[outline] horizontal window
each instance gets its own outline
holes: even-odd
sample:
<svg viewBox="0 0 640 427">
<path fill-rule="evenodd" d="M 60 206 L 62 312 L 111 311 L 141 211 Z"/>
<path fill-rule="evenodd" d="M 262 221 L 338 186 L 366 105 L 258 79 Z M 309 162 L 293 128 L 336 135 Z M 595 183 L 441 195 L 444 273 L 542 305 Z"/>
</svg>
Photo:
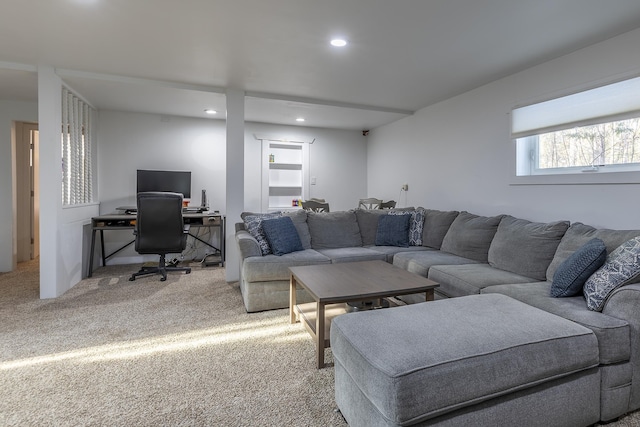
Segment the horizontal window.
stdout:
<svg viewBox="0 0 640 427">
<path fill-rule="evenodd" d="M 640 77 L 531 105 L 517 108 L 512 111 L 512 121 L 511 134 L 516 143 L 516 176 L 553 175 L 640 171 L 640 99 L 637 95 L 640 91 Z"/>
<path fill-rule="evenodd" d="M 517 148 L 520 153 L 520 159 L 517 176 L 574 173 L 640 171 L 640 118 L 630 119 L 578 127 L 521 138 L 517 139 Z"/>
</svg>

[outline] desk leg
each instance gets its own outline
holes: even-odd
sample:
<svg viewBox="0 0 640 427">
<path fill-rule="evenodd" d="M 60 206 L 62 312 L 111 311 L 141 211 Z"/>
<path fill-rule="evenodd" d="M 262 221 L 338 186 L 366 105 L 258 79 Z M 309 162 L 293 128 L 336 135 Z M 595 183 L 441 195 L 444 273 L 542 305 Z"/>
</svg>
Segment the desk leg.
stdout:
<svg viewBox="0 0 640 427">
<path fill-rule="evenodd" d="M 316 331 L 317 361 L 317 368 L 320 369 L 325 366 L 324 360 L 325 338 L 325 305 L 323 302 L 317 301 L 316 327 Z"/>
<path fill-rule="evenodd" d="M 104 239 L 103 230 L 100 230 L 100 236 L 102 256 L 102 266 L 106 266 L 106 256 L 104 243 Z"/>
<path fill-rule="evenodd" d="M 87 277 L 92 277 L 93 265 L 94 259 L 95 243 L 95 239 L 96 231 L 94 228 L 92 231 L 89 262 L 88 268 L 88 272 Z"/>
<path fill-rule="evenodd" d="M 293 323 L 292 324 L 297 322 L 297 317 L 295 312 L 296 300 L 296 287 L 297 289 L 296 281 L 293 275 L 291 275 L 290 280 L 290 323 Z"/>
</svg>

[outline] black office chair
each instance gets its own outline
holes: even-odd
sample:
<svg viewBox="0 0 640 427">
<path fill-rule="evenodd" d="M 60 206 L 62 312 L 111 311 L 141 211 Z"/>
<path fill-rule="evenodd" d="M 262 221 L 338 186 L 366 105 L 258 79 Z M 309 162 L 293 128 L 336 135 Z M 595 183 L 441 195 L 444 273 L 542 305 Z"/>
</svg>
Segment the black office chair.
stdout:
<svg viewBox="0 0 640 427">
<path fill-rule="evenodd" d="M 165 281 L 167 277 L 167 271 L 183 271 L 188 275 L 191 271 L 191 267 L 166 266 L 166 253 L 180 253 L 185 249 L 189 228 L 184 225 L 182 213 L 183 196 L 179 193 L 159 192 L 142 192 L 137 194 L 137 218 L 134 232 L 135 236 L 135 250 L 141 254 L 160 254 L 160 259 L 157 267 L 142 267 L 140 271 L 132 274 L 129 280 L 134 281 L 136 277 L 158 273 L 162 275 L 161 281 Z"/>
</svg>

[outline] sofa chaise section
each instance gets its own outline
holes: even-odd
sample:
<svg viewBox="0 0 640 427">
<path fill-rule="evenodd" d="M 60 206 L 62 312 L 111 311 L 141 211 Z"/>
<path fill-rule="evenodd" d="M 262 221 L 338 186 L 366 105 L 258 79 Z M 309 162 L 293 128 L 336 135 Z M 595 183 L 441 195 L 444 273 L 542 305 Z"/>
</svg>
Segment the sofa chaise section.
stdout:
<svg viewBox="0 0 640 427">
<path fill-rule="evenodd" d="M 380 311 L 349 314 L 334 319 L 331 330 L 331 341 L 335 364 L 336 402 L 350 426 L 468 425 L 493 425 L 498 419 L 502 425 L 588 425 L 600 420 L 598 354 L 597 339 L 591 330 L 575 323 L 504 296 L 495 294 L 448 299 Z M 537 407 L 546 409 L 542 411 L 531 411 Z"/>
</svg>

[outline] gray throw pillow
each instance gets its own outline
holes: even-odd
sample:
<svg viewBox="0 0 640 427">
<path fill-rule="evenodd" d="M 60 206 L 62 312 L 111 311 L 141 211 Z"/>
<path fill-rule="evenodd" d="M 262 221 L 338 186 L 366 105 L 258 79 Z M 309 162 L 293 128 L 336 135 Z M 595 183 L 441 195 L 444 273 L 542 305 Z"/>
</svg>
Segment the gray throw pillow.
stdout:
<svg viewBox="0 0 640 427">
<path fill-rule="evenodd" d="M 286 216 L 272 219 L 267 219 L 262 222 L 264 233 L 274 255 L 280 256 L 289 253 L 303 250 L 303 247 L 297 231 L 291 218 Z"/>
<path fill-rule="evenodd" d="M 480 216 L 464 211 L 459 213 L 449 228 L 444 238 L 440 250 L 456 255 L 481 262 L 487 262 L 488 253 L 489 247 L 503 215 L 491 217 Z"/>
<path fill-rule="evenodd" d="M 510 216 L 505 216 L 500 222 L 488 252 L 488 262 L 493 267 L 511 272 L 538 280 L 545 280 L 547 269 L 555 254 L 557 248 L 569 225 L 569 221 L 559 221 L 547 223 L 539 223 L 517 218 Z"/>
<path fill-rule="evenodd" d="M 577 295 L 582 293 L 584 285 L 588 278 L 603 265 L 607 257 L 607 251 L 604 242 L 598 238 L 594 238 L 577 250 L 558 267 L 554 275 L 550 291 L 551 297 L 568 297 Z"/>
<path fill-rule="evenodd" d="M 378 227 L 375 244 L 378 246 L 388 246 L 409 247 L 409 233 L 411 214 L 404 214 L 402 215 L 384 215 L 379 217 Z"/>
<path fill-rule="evenodd" d="M 587 307 L 591 310 L 598 311 L 602 311 L 605 303 L 610 294 L 619 287 L 633 282 L 640 274 L 640 237 L 636 237 L 624 243 L 609 254 L 606 261 L 603 266 L 594 273 L 585 283 L 583 290 L 587 303 Z"/>
</svg>

